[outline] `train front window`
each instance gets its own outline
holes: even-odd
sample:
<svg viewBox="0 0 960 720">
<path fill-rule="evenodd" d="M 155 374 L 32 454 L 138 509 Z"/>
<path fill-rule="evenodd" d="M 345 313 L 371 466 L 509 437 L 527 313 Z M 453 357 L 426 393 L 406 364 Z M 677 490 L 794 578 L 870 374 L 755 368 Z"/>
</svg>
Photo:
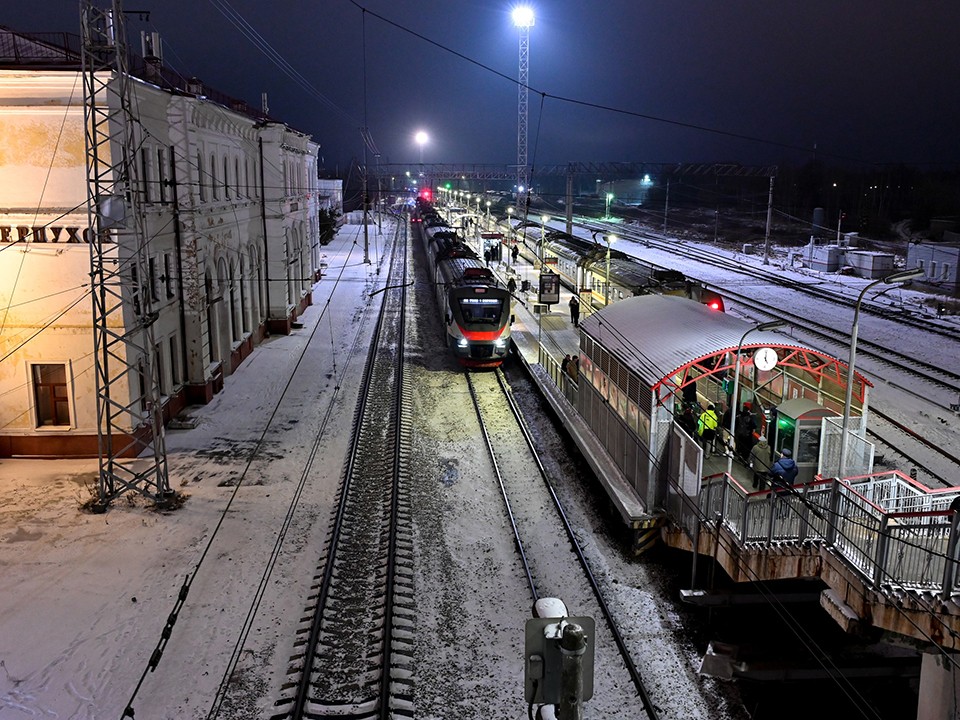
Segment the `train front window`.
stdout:
<svg viewBox="0 0 960 720">
<path fill-rule="evenodd" d="M 476 324 L 498 324 L 502 314 L 502 300 L 495 298 L 471 298 L 460 298 L 460 308 L 465 324 L 469 325 Z"/>
</svg>

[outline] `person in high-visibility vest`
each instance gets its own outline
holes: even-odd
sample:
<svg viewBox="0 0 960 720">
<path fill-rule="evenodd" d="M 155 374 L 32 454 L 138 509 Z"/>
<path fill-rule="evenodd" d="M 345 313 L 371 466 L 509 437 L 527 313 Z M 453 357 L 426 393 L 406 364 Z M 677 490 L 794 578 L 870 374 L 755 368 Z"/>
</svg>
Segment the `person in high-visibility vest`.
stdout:
<svg viewBox="0 0 960 720">
<path fill-rule="evenodd" d="M 713 404 L 709 404 L 707 409 L 700 416 L 698 422 L 698 434 L 701 439 L 703 449 L 706 456 L 710 455 L 714 448 L 718 423 L 718 418 Z"/>
</svg>

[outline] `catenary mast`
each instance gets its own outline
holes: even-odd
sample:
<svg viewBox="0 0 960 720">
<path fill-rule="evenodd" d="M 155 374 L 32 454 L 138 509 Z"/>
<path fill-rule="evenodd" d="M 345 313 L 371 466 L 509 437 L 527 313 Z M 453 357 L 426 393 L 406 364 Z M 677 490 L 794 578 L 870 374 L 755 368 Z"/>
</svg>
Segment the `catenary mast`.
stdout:
<svg viewBox="0 0 960 720">
<path fill-rule="evenodd" d="M 140 191 L 146 178 L 140 177 L 137 162 L 137 119 L 133 109 L 122 1 L 113 0 L 110 9 L 100 9 L 88 0 L 81 4 L 84 115 L 88 218 L 92 234 L 90 246 L 99 466 L 98 506 L 105 509 L 114 498 L 132 490 L 161 501 L 170 495 L 155 341 L 152 325 L 156 318 L 147 286 L 150 240 L 146 235 Z"/>
</svg>

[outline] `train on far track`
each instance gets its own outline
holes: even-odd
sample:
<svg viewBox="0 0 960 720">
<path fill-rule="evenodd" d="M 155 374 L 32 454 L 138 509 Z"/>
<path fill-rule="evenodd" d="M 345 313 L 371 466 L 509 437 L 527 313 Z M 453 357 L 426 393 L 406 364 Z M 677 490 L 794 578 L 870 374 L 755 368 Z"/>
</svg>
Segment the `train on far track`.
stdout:
<svg viewBox="0 0 960 720">
<path fill-rule="evenodd" d="M 627 297 L 649 294 L 679 295 L 695 300 L 717 311 L 725 311 L 724 300 L 720 294 L 705 287 L 702 283 L 688 278 L 680 271 L 661 267 L 613 248 L 609 248 L 609 289 L 607 285 L 608 271 L 607 259 L 608 247 L 561 231 L 549 230 L 543 236 L 542 249 L 531 245 L 530 237 L 524 254 L 532 260 L 538 251 L 542 252 L 543 264 L 558 274 L 563 284 L 597 308 Z"/>
<path fill-rule="evenodd" d="M 491 368 L 499 366 L 507 356 L 510 344 L 512 300 L 510 293 L 478 255 L 442 217 L 427 199 L 419 198 L 411 212 L 411 224 L 419 230 L 428 259 L 431 281 L 435 285 L 437 302 L 445 328 L 446 343 L 462 365 L 475 368 Z"/>
</svg>

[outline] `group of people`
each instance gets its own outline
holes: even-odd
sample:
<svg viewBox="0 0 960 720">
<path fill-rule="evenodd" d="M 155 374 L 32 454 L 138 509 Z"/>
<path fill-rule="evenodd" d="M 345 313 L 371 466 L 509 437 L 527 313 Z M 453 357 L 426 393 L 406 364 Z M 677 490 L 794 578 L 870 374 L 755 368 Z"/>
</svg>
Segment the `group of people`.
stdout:
<svg viewBox="0 0 960 720">
<path fill-rule="evenodd" d="M 564 356 L 560 366 L 561 368 L 561 372 L 569 376 L 572 380 L 577 381 L 579 369 L 579 356 L 572 356 L 568 354 Z"/>
<path fill-rule="evenodd" d="M 762 490 L 768 485 L 784 488 L 791 486 L 798 475 L 798 469 L 790 448 L 784 448 L 774 463 L 774 451 L 764 434 L 760 432 L 749 402 L 745 403 L 734 421 L 733 445 L 730 449 L 741 462 L 753 470 L 753 489 Z M 723 434 L 729 427 L 729 409 L 720 417 L 717 413 L 716 406 L 712 403 L 695 418 L 693 403 L 685 403 L 682 411 L 675 421 L 689 434 L 699 439 L 707 458 L 713 453 L 722 452 L 724 447 Z"/>
</svg>

